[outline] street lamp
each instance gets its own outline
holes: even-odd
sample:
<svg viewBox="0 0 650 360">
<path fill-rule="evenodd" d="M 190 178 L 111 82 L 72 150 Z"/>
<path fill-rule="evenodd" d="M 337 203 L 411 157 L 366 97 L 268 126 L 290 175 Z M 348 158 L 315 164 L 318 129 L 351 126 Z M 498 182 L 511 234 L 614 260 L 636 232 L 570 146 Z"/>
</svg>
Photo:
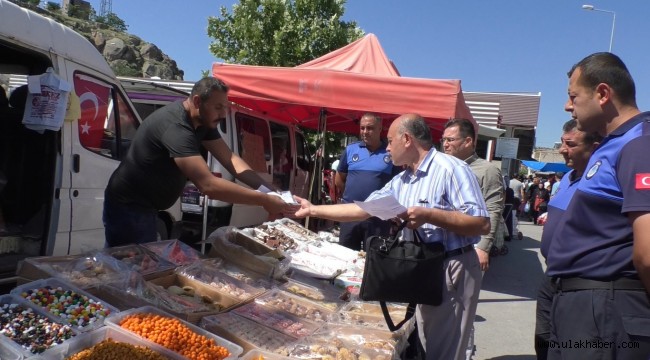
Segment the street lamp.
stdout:
<svg viewBox="0 0 650 360">
<path fill-rule="evenodd" d="M 586 5 L 582 5 L 582 9 L 592 11 L 596 11 L 608 13 L 612 14 L 613 16 L 612 26 L 610 40 L 609 48 L 609 52 L 613 51 L 612 50 L 613 40 L 615 25 L 615 21 L 616 15 L 614 11 L 600 9 L 596 8 L 592 5 L 584 4 Z"/>
</svg>

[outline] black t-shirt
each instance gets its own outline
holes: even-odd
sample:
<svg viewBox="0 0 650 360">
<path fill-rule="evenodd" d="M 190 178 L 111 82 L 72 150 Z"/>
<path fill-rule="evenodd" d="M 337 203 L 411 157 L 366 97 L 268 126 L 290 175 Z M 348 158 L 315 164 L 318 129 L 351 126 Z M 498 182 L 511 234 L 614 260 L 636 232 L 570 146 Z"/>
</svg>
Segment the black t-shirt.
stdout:
<svg viewBox="0 0 650 360">
<path fill-rule="evenodd" d="M 146 118 L 138 129 L 126 156 L 112 175 L 107 186 L 106 196 L 112 200 L 150 210 L 162 210 L 170 207 L 180 196 L 187 180 L 175 163 L 173 158 L 200 155 L 200 141 L 220 139 L 220 135 L 217 129 L 208 129 L 201 127 L 194 129 L 181 101 L 177 101 L 159 109 Z"/>
</svg>

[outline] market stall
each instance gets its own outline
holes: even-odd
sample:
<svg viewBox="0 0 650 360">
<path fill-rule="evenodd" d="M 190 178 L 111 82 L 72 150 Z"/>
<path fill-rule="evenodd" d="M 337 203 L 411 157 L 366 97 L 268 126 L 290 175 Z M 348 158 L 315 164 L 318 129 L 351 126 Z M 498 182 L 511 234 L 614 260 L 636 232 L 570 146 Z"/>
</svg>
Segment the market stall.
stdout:
<svg viewBox="0 0 650 360">
<path fill-rule="evenodd" d="M 315 359 L 335 358 L 348 359 L 398 359 L 405 348 L 414 322 L 394 334 L 388 330 L 378 304 L 359 301 L 355 285 L 336 280 L 342 274 L 355 274 L 361 278 L 365 254 L 342 247 L 332 240 L 332 234 L 312 232 L 290 219 L 282 219 L 246 229 L 222 228 L 211 235 L 212 249 L 206 256 L 177 240 L 107 249 L 77 256 L 28 258 L 19 269 L 20 285 L 0 300 L 0 353 L 3 359 L 51 358 L 64 359 L 101 359 L 104 352 L 122 353 L 124 358 L 136 358 L 134 354 L 147 354 L 148 358 L 195 359 L 276 359 L 292 358 Z M 39 328 L 29 329 L 35 318 L 57 329 L 55 337 L 47 337 Z M 391 304 L 390 311 L 395 318 L 405 315 L 405 305 Z M 37 336 L 12 335 L 7 328 L 19 328 L 26 334 L 32 332 Z"/>
</svg>

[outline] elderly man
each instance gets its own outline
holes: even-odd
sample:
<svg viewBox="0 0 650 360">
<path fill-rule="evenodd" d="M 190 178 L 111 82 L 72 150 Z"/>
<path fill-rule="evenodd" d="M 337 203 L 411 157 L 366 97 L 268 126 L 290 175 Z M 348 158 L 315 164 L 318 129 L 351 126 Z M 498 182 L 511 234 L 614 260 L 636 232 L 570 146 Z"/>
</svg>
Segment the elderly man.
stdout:
<svg viewBox="0 0 650 360">
<path fill-rule="evenodd" d="M 439 306 L 417 305 L 416 320 L 421 341 L 428 359 L 463 359 L 472 323 L 475 315 L 482 278 L 479 261 L 473 246 L 479 241 L 480 235 L 488 233 L 490 229 L 488 214 L 477 180 L 467 164 L 454 157 L 439 152 L 433 147 L 430 130 L 422 117 L 416 114 L 407 114 L 399 117 L 391 125 L 388 132 L 388 150 L 396 166 L 406 165 L 406 170 L 395 177 L 381 189 L 372 193 L 366 201 L 393 195 L 408 210 L 399 216 L 407 223 L 408 228 L 417 230 L 426 243 L 441 242 L 446 248 L 445 272 L 447 285 L 443 290 L 443 303 Z M 311 216 L 340 221 L 361 220 L 371 216 L 356 204 L 325 205 L 315 206 L 303 199 L 297 198 L 302 207 L 295 215 L 299 217 Z M 413 241 L 413 232 L 405 231 L 402 235 L 403 240 Z"/>
<path fill-rule="evenodd" d="M 557 229 L 557 224 L 563 216 L 567 206 L 573 195 L 579 182 L 583 175 L 590 157 L 593 152 L 598 146 L 603 137 L 596 133 L 586 133 L 577 129 L 577 120 L 571 119 L 564 124 L 559 152 L 563 155 L 566 165 L 573 169 L 563 176 L 557 188 L 556 195 L 551 198 L 548 204 L 548 213 L 547 222 L 542 233 L 541 252 L 545 258 L 554 233 Z M 551 327 L 550 316 L 552 301 L 555 291 L 554 279 L 544 275 L 538 291 L 536 313 L 535 340 L 535 348 L 538 360 L 547 359 Z"/>
<path fill-rule="evenodd" d="M 335 176 L 335 181 L 337 193 L 342 194 L 342 203 L 348 203 L 365 200 L 370 193 L 381 188 L 395 175 L 400 172 L 399 168 L 394 166 L 386 149 L 386 143 L 381 140 L 382 123 L 381 118 L 373 114 L 367 113 L 360 118 L 360 141 L 347 146 L 341 156 Z M 340 227 L 339 244 L 354 250 L 360 250 L 362 241 L 373 235 L 388 235 L 390 228 L 390 222 L 373 217 L 364 221 L 354 222 L 341 222 Z"/>
<path fill-rule="evenodd" d="M 549 359 L 648 359 L 650 354 L 650 234 L 650 158 L 646 154 L 650 153 L 650 113 L 641 113 L 636 105 L 635 84 L 626 66 L 616 55 L 609 53 L 595 53 L 581 60 L 569 72 L 568 99 L 565 108 L 577 122 L 577 129 L 586 132 L 596 132 L 605 137 L 589 160 L 583 177 L 579 182 L 563 214 L 557 221 L 547 249 L 547 275 L 557 278 L 557 293 L 554 297 L 551 312 L 551 330 Z M 569 343 L 589 346 L 565 346 Z"/>
</svg>

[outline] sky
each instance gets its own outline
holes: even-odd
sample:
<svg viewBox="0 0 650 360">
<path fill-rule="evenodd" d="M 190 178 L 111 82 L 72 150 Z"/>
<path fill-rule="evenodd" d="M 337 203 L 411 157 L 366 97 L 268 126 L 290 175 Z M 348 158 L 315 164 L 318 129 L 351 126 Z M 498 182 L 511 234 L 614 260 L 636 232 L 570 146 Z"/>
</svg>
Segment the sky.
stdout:
<svg viewBox="0 0 650 360">
<path fill-rule="evenodd" d="M 563 110 L 567 97 L 567 72 L 572 65 L 591 53 L 608 50 L 614 17 L 612 13 L 582 10 L 582 4 L 591 4 L 597 9 L 615 12 L 615 21 L 612 51 L 623 59 L 636 82 L 638 106 L 642 110 L 650 110 L 650 31 L 647 20 L 650 13 L 650 1 L 644 0 L 489 0 L 392 0 L 347 0 L 344 21 L 355 21 L 365 33 L 375 33 L 386 54 L 395 64 L 402 76 L 435 79 L 460 79 L 464 91 L 481 92 L 526 92 L 541 93 L 536 143 L 536 147 L 551 147 L 560 139 L 562 124 L 571 117 Z M 208 51 L 211 39 L 207 34 L 207 18 L 219 15 L 221 5 L 230 10 L 237 0 L 197 0 L 183 1 L 161 0 L 112 0 L 112 10 L 128 25 L 128 32 L 156 45 L 174 60 L 185 73 L 184 80 L 199 80 L 203 71 L 210 69 L 213 62 L 222 62 Z M 90 0 L 91 5 L 99 12 L 100 0 Z"/>
</svg>

